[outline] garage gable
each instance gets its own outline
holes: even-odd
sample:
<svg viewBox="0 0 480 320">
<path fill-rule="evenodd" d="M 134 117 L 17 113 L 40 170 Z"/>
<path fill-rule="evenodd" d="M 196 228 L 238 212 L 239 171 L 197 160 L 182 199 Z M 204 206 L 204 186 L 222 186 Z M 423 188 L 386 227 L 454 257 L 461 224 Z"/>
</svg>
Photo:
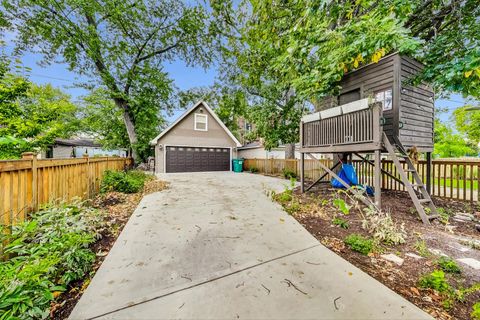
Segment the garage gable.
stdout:
<svg viewBox="0 0 480 320">
<path fill-rule="evenodd" d="M 152 145 L 162 144 L 192 146 L 211 146 L 240 147 L 240 143 L 209 106 L 205 102 L 201 101 L 188 110 L 173 123 L 155 138 L 151 142 Z"/>
</svg>

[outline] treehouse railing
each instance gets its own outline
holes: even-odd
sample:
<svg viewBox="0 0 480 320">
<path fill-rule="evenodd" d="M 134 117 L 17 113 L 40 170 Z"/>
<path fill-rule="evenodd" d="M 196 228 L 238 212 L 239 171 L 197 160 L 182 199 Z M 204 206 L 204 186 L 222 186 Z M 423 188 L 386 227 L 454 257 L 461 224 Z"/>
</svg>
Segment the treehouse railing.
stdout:
<svg viewBox="0 0 480 320">
<path fill-rule="evenodd" d="M 372 104 L 369 108 L 352 112 L 342 114 L 324 119 L 316 120 L 302 123 L 302 148 L 307 149 L 323 148 L 327 147 L 336 146 L 340 147 L 350 145 L 370 144 L 373 150 L 381 147 L 381 126 L 380 122 L 382 110 L 378 104 Z"/>
</svg>

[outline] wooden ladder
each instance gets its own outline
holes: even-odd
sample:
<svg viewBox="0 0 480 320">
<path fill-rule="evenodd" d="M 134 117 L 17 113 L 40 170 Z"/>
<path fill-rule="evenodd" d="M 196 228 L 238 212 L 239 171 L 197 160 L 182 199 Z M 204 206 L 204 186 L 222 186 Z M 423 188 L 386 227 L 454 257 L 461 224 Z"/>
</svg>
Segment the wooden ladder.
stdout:
<svg viewBox="0 0 480 320">
<path fill-rule="evenodd" d="M 395 148 L 390 142 L 385 133 L 383 133 L 383 143 L 394 163 L 401 178 L 402 182 L 405 186 L 423 223 L 426 224 L 430 224 L 430 220 L 438 217 L 439 215 L 435 206 L 422 180 L 402 144 L 395 138 Z M 409 168 L 404 169 L 399 159 L 399 158 L 403 158 Z M 411 173 L 414 178 L 414 184 L 411 183 L 408 177 L 408 172 Z"/>
</svg>

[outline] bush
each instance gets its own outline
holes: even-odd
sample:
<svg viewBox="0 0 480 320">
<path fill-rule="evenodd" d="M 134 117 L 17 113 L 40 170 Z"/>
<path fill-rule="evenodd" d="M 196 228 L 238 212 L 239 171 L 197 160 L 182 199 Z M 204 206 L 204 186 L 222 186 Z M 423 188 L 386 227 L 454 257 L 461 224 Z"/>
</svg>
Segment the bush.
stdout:
<svg viewBox="0 0 480 320">
<path fill-rule="evenodd" d="M 445 272 L 449 273 L 453 273 L 460 274 L 461 272 L 461 270 L 457 263 L 452 259 L 451 258 L 442 256 L 437 261 L 437 263 L 441 269 Z"/>
<path fill-rule="evenodd" d="M 365 218 L 362 222 L 362 227 L 369 232 L 378 243 L 382 242 L 388 245 L 396 245 L 404 243 L 407 236 L 405 229 L 403 224 L 397 225 L 393 220 L 390 214 L 387 212 L 377 210 L 371 207 L 364 209 L 365 214 Z"/>
<path fill-rule="evenodd" d="M 89 245 L 96 241 L 97 231 L 104 227 L 104 216 L 100 211 L 85 207 L 80 202 L 73 205 L 63 205 L 47 208 L 31 215 L 31 220 L 13 227 L 11 235 L 0 229 L 0 243 L 7 243 L 4 248 L 4 253 L 8 255 L 9 259 L 0 263 L 0 319 L 8 319 L 12 318 L 29 319 L 47 318 L 49 314 L 50 302 L 67 288 L 68 284 L 75 280 L 82 279 L 88 274 L 95 259 L 95 253 L 89 249 Z"/>
<path fill-rule="evenodd" d="M 365 238 L 360 235 L 356 234 L 350 234 L 350 235 L 346 237 L 344 241 L 352 250 L 356 251 L 365 255 L 369 254 L 372 251 L 373 247 L 373 240 Z"/>
<path fill-rule="evenodd" d="M 283 176 L 287 179 L 296 179 L 297 177 L 296 173 L 293 171 L 289 169 L 285 168 L 282 170 Z"/>
<path fill-rule="evenodd" d="M 257 173 L 258 172 L 258 168 L 254 167 L 252 167 L 248 170 L 252 173 Z"/>
<path fill-rule="evenodd" d="M 419 286 L 423 288 L 428 288 L 433 289 L 441 293 L 446 293 L 450 292 L 452 288 L 451 287 L 446 280 L 444 272 L 441 270 L 434 270 L 431 274 L 425 275 L 420 278 L 419 282 Z"/>
<path fill-rule="evenodd" d="M 480 320 L 480 301 L 478 302 L 477 302 L 473 305 L 472 310 L 473 310 L 471 314 L 471 318 L 476 320 Z"/>
<path fill-rule="evenodd" d="M 151 179 L 151 176 L 141 171 L 136 170 L 126 171 L 128 172 L 120 171 L 115 171 L 107 170 L 104 174 L 101 185 L 101 192 L 105 192 L 114 191 L 125 193 L 135 193 L 140 192 L 143 188 L 146 180 Z"/>
<path fill-rule="evenodd" d="M 344 229 L 348 229 L 349 227 L 349 223 L 345 220 L 341 218 L 337 217 L 336 217 L 332 220 L 332 224 L 335 225 L 336 225 Z"/>
</svg>

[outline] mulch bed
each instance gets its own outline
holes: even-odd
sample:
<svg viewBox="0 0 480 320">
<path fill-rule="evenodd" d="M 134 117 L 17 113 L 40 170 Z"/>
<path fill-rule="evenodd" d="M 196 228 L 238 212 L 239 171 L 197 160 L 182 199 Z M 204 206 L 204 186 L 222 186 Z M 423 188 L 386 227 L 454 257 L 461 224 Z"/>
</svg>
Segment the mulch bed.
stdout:
<svg viewBox="0 0 480 320">
<path fill-rule="evenodd" d="M 96 258 L 89 278 L 79 281 L 74 282 L 67 291 L 59 296 L 52 304 L 50 317 L 53 319 L 67 319 L 89 284 L 91 279 L 99 268 L 121 232 L 144 195 L 156 192 L 161 191 L 167 188 L 167 183 L 159 180 L 152 180 L 146 182 L 143 192 L 134 194 L 125 194 L 117 192 L 110 192 L 105 194 L 99 195 L 92 200 L 92 206 L 104 210 L 108 213 L 106 222 L 107 226 L 101 234 L 101 238 L 93 244 L 92 251 L 96 252 Z"/>
<path fill-rule="evenodd" d="M 361 234 L 366 237 L 370 237 L 367 231 L 362 228 L 362 216 L 359 211 L 365 206 L 359 205 L 356 209 L 352 209 L 349 215 L 344 215 L 333 205 L 332 200 L 339 196 L 345 198 L 348 203 L 348 198 L 327 186 L 317 188 L 306 194 L 301 194 L 298 189 L 294 189 L 293 196 L 296 203 L 293 215 L 310 233 L 326 246 L 356 266 L 438 319 L 469 319 L 473 304 L 480 300 L 480 291 L 469 294 L 463 302 L 457 301 L 450 309 L 443 306 L 445 297 L 431 289 L 423 289 L 418 287 L 419 277 L 438 268 L 435 261 L 439 258 L 433 254 L 419 259 L 406 256 L 406 252 L 420 255 L 417 249 L 419 241 L 424 241 L 429 248 L 435 248 L 449 254 L 453 251 L 448 241 L 456 241 L 454 237 L 465 237 L 480 240 L 480 233 L 475 228 L 475 222 L 457 222 L 450 218 L 447 226 L 435 220 L 430 226 L 424 226 L 419 218 L 407 193 L 403 192 L 388 191 L 382 192 L 382 210 L 390 213 L 393 220 L 398 224 L 404 224 L 407 235 L 406 243 L 394 246 L 382 245 L 380 252 L 371 253 L 367 256 L 351 250 L 344 243 L 344 238 L 353 233 Z M 449 213 L 468 212 L 480 218 L 480 205 L 457 201 L 438 199 L 433 199 L 437 206 L 443 208 Z M 463 270 L 462 274 L 457 276 L 448 275 L 449 283 L 456 288 L 466 288 L 480 281 L 480 271 L 465 267 L 459 264 Z M 403 265 L 399 266 L 380 257 L 384 253 L 392 253 L 404 259 Z M 333 225 L 332 220 L 334 216 L 338 216 L 347 221 L 349 225 L 348 229 Z M 480 257 L 480 250 L 470 249 L 476 257 Z M 291 202 L 278 201 L 287 209 Z"/>
</svg>

